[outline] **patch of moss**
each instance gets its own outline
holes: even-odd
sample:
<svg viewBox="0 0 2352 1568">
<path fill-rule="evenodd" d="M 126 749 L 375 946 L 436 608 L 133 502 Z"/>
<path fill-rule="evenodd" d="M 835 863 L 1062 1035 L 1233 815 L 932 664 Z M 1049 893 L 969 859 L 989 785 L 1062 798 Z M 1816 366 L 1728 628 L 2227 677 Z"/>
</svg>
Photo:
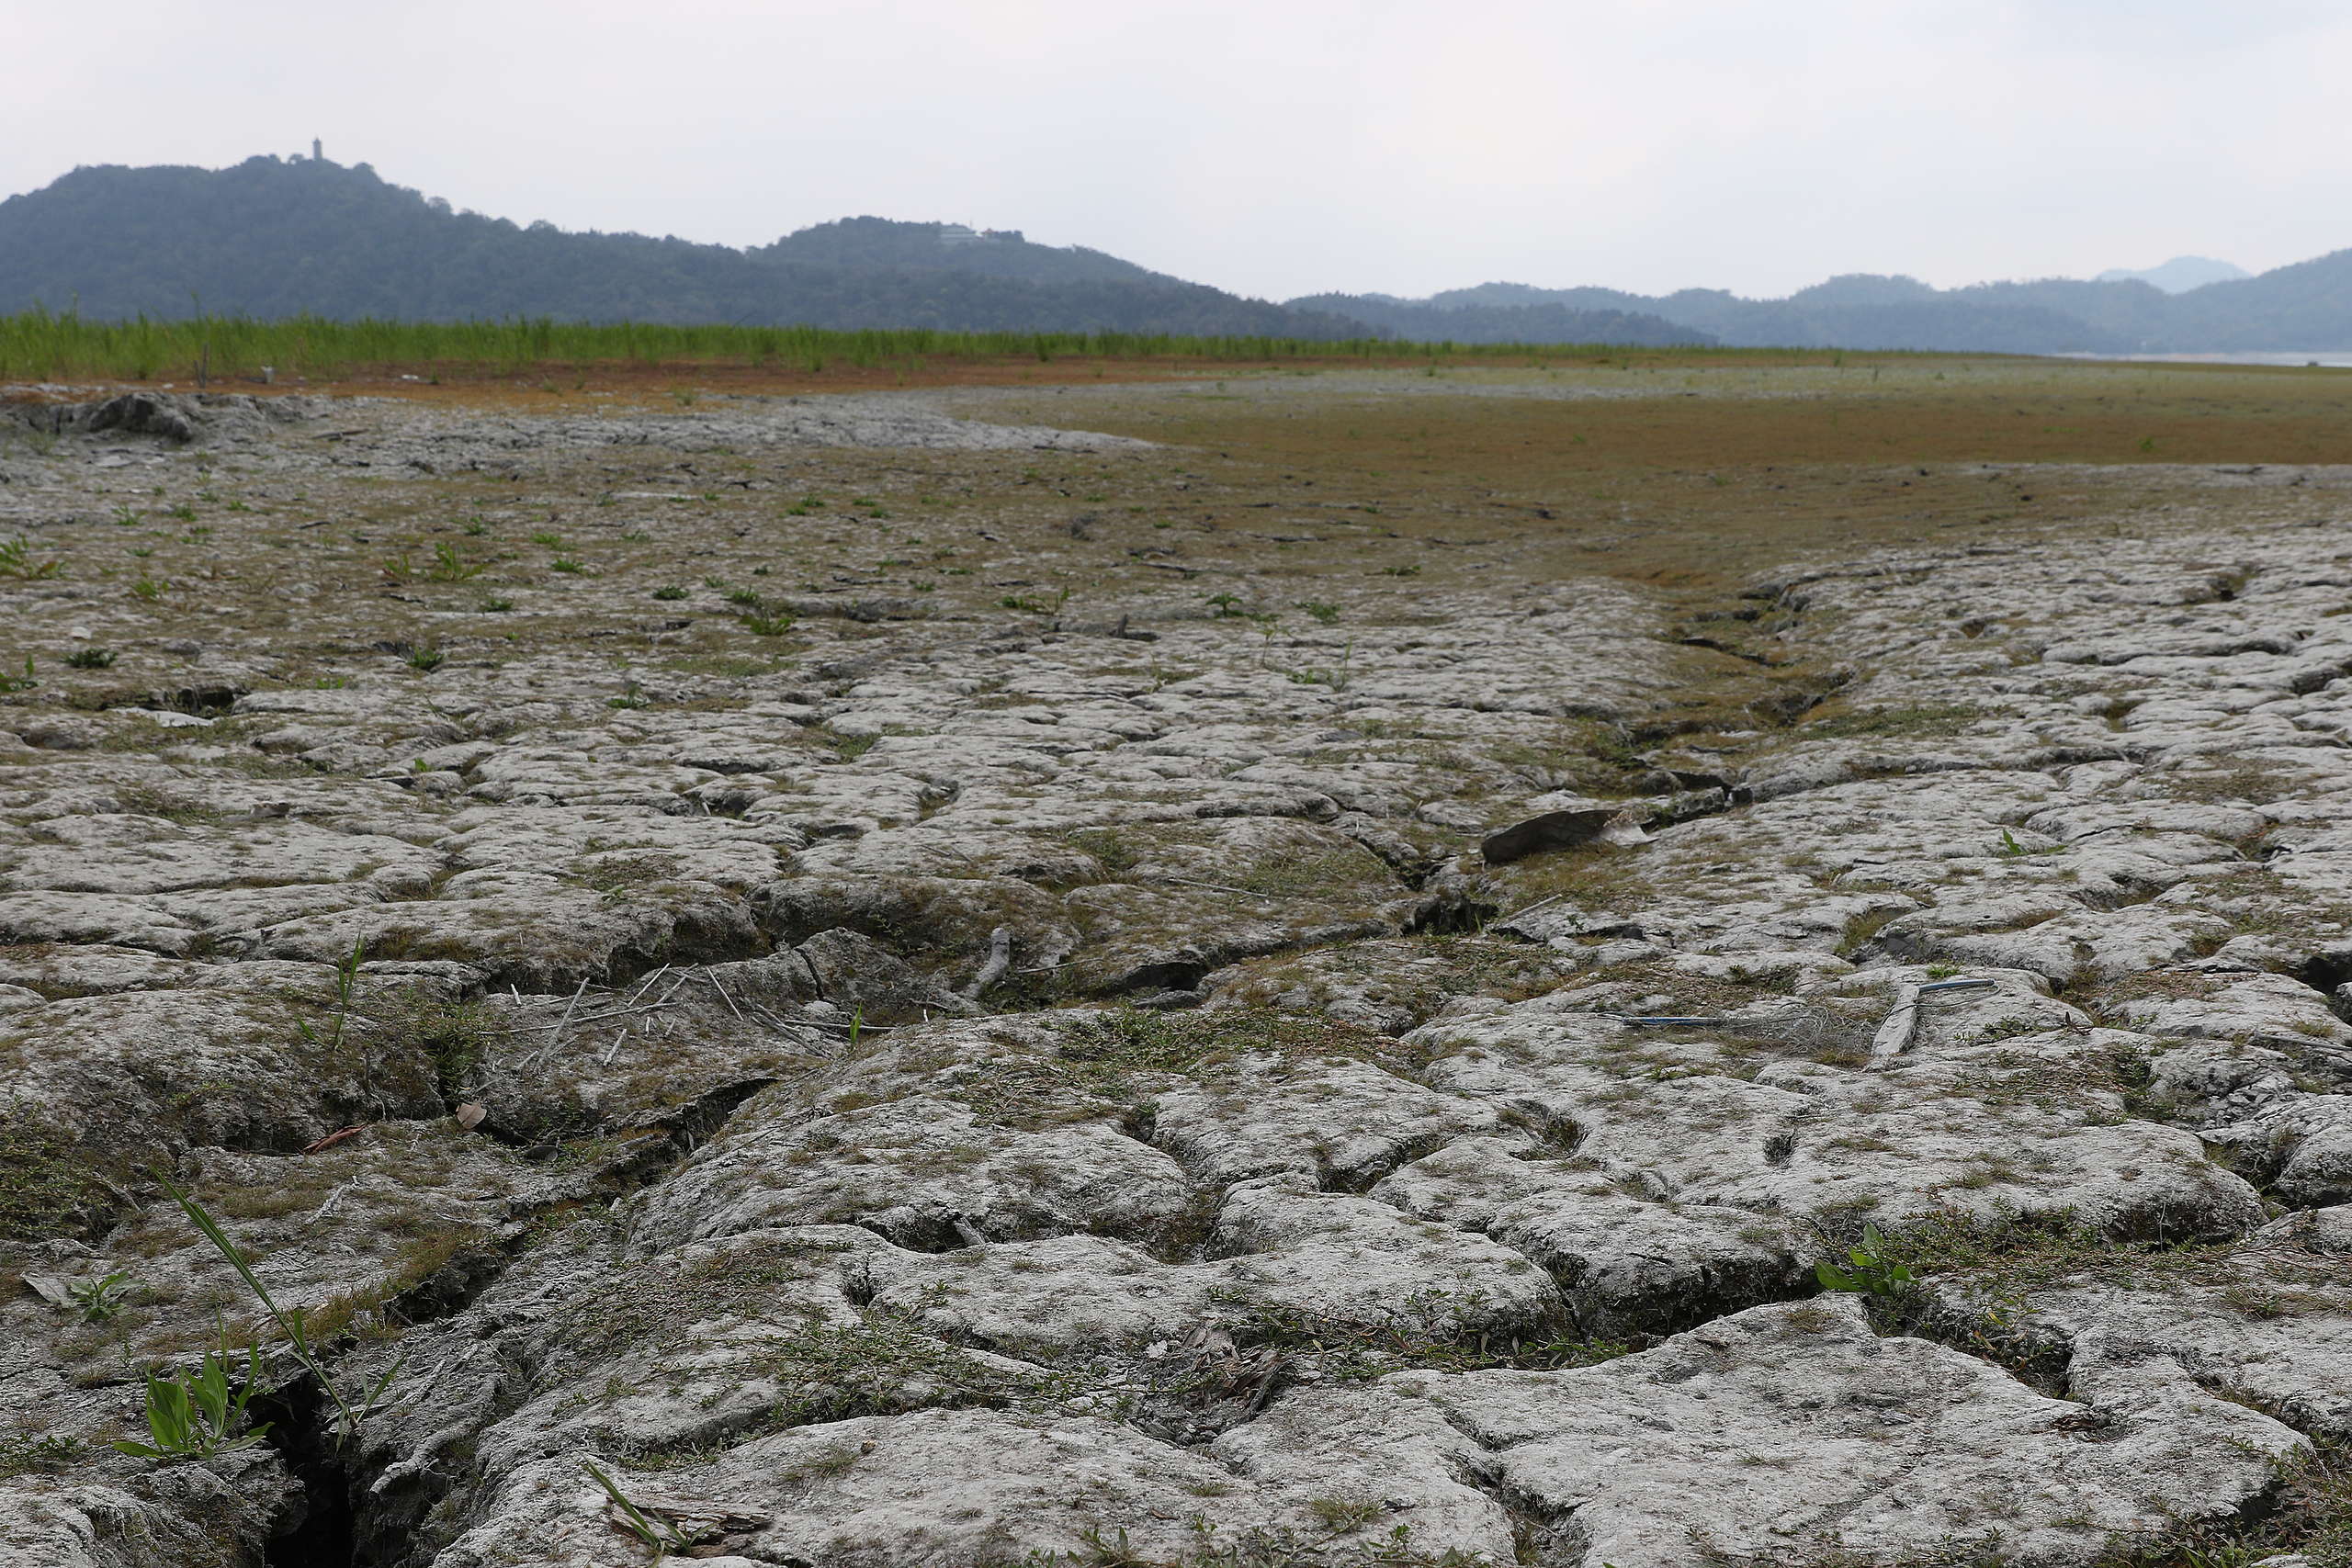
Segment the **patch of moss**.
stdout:
<svg viewBox="0 0 2352 1568">
<path fill-rule="evenodd" d="M 1170 1014 L 1129 1008 L 1089 1018 L 1065 1030 L 1049 1053 L 1001 1056 L 968 1073 L 944 1091 L 993 1123 L 1023 1131 L 1127 1112 L 1170 1077 L 1208 1077 L 1250 1055 L 1271 1055 L 1289 1063 L 1358 1060 L 1392 1068 L 1407 1067 L 1393 1040 L 1374 1031 L 1318 1017 L 1247 1008 Z"/>
<path fill-rule="evenodd" d="M 411 990 L 369 1009 L 372 1017 L 394 1036 L 420 1051 L 429 1059 L 444 1098 L 458 1099 L 487 1055 L 496 1031 L 487 1009 L 477 999 L 453 1000 L 431 996 L 420 990 Z"/>
<path fill-rule="evenodd" d="M 1638 849 L 1596 843 L 1544 852 L 1487 869 L 1485 875 L 1505 896 L 1503 917 L 1558 899 L 1584 911 L 1626 913 L 1659 897 L 1662 892 L 1645 858 Z"/>
<path fill-rule="evenodd" d="M 313 1309 L 306 1318 L 307 1330 L 315 1339 L 327 1340 L 349 1331 L 371 1337 L 397 1334 L 400 1325 L 388 1320 L 383 1309 L 405 1293 L 424 1283 L 458 1258 L 468 1247 L 482 1240 L 487 1233 L 477 1227 L 456 1227 L 411 1239 L 403 1246 L 383 1277 L 360 1290 L 340 1293 Z"/>
<path fill-rule="evenodd" d="M 2168 797 L 2207 804 L 2232 805 L 2265 805 L 2291 795 L 2312 783 L 2308 773 L 2299 777 L 2295 771 L 2265 761 L 2233 761 L 2227 765 L 2198 768 L 2193 771 L 2168 770 L 2158 775 Z"/>
<path fill-rule="evenodd" d="M 1114 880 L 1136 866 L 1142 858 L 1142 850 L 1129 835 L 1115 828 L 1076 829 L 1065 835 L 1069 843 L 1096 861 L 1106 877 Z"/>
<path fill-rule="evenodd" d="M 1278 852 L 1221 873 L 1221 879 L 1236 888 L 1273 897 L 1295 897 L 1329 894 L 1365 881 L 1367 877 L 1385 877 L 1387 869 L 1366 851 L 1351 846 Z"/>
<path fill-rule="evenodd" d="M 1485 1293 L 1427 1290 L 1395 1303 L 1382 1323 L 1329 1317 L 1259 1305 L 1241 1337 L 1252 1344 L 1271 1344 L 1293 1354 L 1316 1354 L 1323 1375 L 1343 1381 L 1368 1380 L 1409 1368 L 1452 1371 L 1505 1369 L 1555 1371 L 1596 1365 L 1631 1353 L 1636 1347 L 1630 1342 L 1590 1339 L 1562 1331 L 1560 1325 L 1504 1335 L 1467 1326 L 1484 1320 Z"/>
<path fill-rule="evenodd" d="M 2064 1375 L 2064 1351 L 2022 1324 L 2039 1292 L 2090 1284 L 2132 1292 L 2208 1291 L 2220 1303 L 2250 1317 L 2272 1317 L 2305 1311 L 2342 1310 L 2341 1263 L 2332 1258 L 2236 1242 L 2168 1244 L 2161 1241 L 2119 1239 L 2079 1221 L 2069 1209 L 2029 1215 L 2005 1210 L 1989 1216 L 1945 1208 L 1883 1234 L 1879 1250 L 1883 1262 L 1904 1265 L 1923 1280 L 1947 1277 L 1961 1288 L 1976 1316 L 1966 1322 L 1956 1310 L 1915 1294 L 1880 1304 L 1904 1328 L 1921 1328 L 2052 1383 Z"/>
<path fill-rule="evenodd" d="M 0 1434 L 0 1481 L 25 1474 L 57 1474 L 80 1466 L 93 1458 L 87 1445 L 74 1436 L 18 1431 Z"/>
<path fill-rule="evenodd" d="M 1809 720 L 1795 732 L 1807 740 L 1848 739 L 1911 739 L 1958 735 L 1988 715 L 1983 708 L 1964 704 L 1926 704 L 1884 708 L 1853 709 Z"/>
<path fill-rule="evenodd" d="M 2233 1568 L 2297 1553 L 2313 1568 L 2352 1568 L 2352 1444 L 2321 1437 L 2309 1453 L 2280 1467 L 2278 1483 L 2261 1508 L 2241 1515 L 2190 1524 L 2162 1544 L 2121 1549 L 2099 1559 L 2093 1568 Z"/>
<path fill-rule="evenodd" d="M 2226 984 L 2214 975 L 2154 969 L 2125 976 L 2102 988 L 2098 999 L 2109 1009 L 2134 1000 L 2156 998 L 2199 1000 L 2213 998 L 2227 988 Z"/>
<path fill-rule="evenodd" d="M 26 1240 L 85 1231 L 112 1206 L 113 1193 L 86 1155 L 68 1136 L 21 1102 L 11 1102 L 0 1115 L 0 1235 Z"/>
<path fill-rule="evenodd" d="M 1251 1055 L 1272 1053 L 1292 1061 L 1356 1060 L 1385 1064 L 1397 1060 L 1396 1043 L 1373 1030 L 1333 1021 L 1249 1009 L 1224 1009 L 1172 1014 L 1130 1008 L 1098 1015 L 1068 1032 L 1056 1047 L 1056 1055 L 1088 1080 L 1123 1086 L 1125 1075 L 1140 1073 L 1191 1075 L 1222 1066 Z"/>
<path fill-rule="evenodd" d="M 225 814 L 192 794 L 144 781 L 114 784 L 109 792 L 121 811 L 130 814 L 157 818 L 185 825 L 220 822 Z"/>
<path fill-rule="evenodd" d="M 2128 1110 L 2139 1106 L 2152 1076 L 2147 1058 L 2134 1048 L 2120 1047 L 2059 1057 L 2014 1048 L 1996 1051 L 1988 1062 L 1964 1068 L 1955 1076 L 1955 1087 L 1970 1096 L 1996 1108 L 2027 1105 L 2044 1111 L 2101 1111 L 2108 1105 L 2107 1095 L 2121 1096 Z M 1986 1033 L 1986 1043 L 1997 1038 Z"/>
<path fill-rule="evenodd" d="M 637 1347 L 659 1354 L 688 1343 L 695 1325 L 727 1315 L 753 1314 L 775 1301 L 780 1291 L 837 1269 L 843 1245 L 794 1237 L 767 1239 L 689 1261 L 662 1257 L 635 1262 L 619 1270 L 607 1288 L 575 1301 L 564 1313 L 554 1338 L 569 1359 L 593 1362 Z"/>
<path fill-rule="evenodd" d="M 929 1335 L 897 1314 L 873 1312 L 859 1325 L 842 1326 L 811 1324 L 803 1331 L 773 1337 L 762 1343 L 756 1368 L 786 1388 L 775 1411 L 784 1424 L 797 1425 L 920 1407 L 1001 1406 L 1023 1399 L 1053 1396 L 1068 1380 L 1043 1373 L 1012 1372 L 987 1364 Z"/>
<path fill-rule="evenodd" d="M 626 854 L 611 853 L 600 855 L 578 868 L 573 879 L 600 894 L 607 902 L 625 902 L 630 896 L 655 884 L 677 878 L 684 863 L 678 856 L 656 852 Z"/>
</svg>

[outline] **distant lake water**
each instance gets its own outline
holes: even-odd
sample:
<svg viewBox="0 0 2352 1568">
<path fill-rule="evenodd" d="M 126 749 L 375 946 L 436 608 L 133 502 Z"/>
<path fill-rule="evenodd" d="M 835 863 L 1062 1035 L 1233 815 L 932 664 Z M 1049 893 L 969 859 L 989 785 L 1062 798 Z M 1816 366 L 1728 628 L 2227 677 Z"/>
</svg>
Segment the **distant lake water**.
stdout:
<svg viewBox="0 0 2352 1568">
<path fill-rule="evenodd" d="M 2352 349 L 2302 351 L 2147 354 L 2069 354 L 2057 356 L 2101 360 L 2186 364 L 2226 364 L 2291 367 L 2305 367 L 2314 364 L 2324 367 L 2352 368 Z"/>
</svg>

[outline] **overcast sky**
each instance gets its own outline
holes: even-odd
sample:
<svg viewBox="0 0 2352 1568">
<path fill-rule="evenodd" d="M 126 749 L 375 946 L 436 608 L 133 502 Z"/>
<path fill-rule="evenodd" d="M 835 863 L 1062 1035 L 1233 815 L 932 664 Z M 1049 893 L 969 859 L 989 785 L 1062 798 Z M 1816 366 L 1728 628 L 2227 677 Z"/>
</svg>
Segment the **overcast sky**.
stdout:
<svg viewBox="0 0 2352 1568">
<path fill-rule="evenodd" d="M 1275 299 L 1326 288 L 1418 293 L 1490 279 L 1778 295 L 1840 271 L 1908 272 L 1939 285 L 2146 265 L 2186 252 L 2260 269 L 2352 245 L 2352 7 L 2338 0 L 401 0 L 365 8 L 304 0 L 109 0 L 102 13 L 10 0 L 0 68 L 0 195 L 38 188 L 78 163 L 224 164 L 324 140 L 327 156 L 488 214 L 746 244 L 844 214 L 967 221 L 1102 249 L 1180 276 Z"/>
</svg>

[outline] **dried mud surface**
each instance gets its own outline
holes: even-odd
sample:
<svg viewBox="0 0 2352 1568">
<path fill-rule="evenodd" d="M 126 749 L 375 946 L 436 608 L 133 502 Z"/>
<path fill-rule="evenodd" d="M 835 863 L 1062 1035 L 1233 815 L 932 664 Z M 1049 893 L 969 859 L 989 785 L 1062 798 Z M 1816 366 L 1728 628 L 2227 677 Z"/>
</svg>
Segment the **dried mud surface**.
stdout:
<svg viewBox="0 0 2352 1568">
<path fill-rule="evenodd" d="M 2352 1425 L 2352 469 L 2332 460 L 2322 398 L 2245 414 L 2249 461 L 2103 460 L 1966 435 L 1929 362 L 1861 383 L 1754 367 L 1698 387 L 1609 374 L 1262 376 L 1193 385 L 458 403 L 321 397 L 0 398 L 0 1562 L 85 1565 L 808 1564 L 2058 1565 L 2352 1562 L 2352 1504 L 2320 1505 Z M 150 1368 L 187 1371 L 218 1342 L 263 1345 L 262 1443 L 174 1463 L 130 1458 Z M 164 1182 L 215 1214 L 279 1308 L 305 1310 L 337 1391 L 383 1391 L 354 1434 Z M 1967 395 L 2025 404 L 2048 377 L 1992 367 Z M 1851 416 L 1792 457 L 1792 407 Z"/>
</svg>

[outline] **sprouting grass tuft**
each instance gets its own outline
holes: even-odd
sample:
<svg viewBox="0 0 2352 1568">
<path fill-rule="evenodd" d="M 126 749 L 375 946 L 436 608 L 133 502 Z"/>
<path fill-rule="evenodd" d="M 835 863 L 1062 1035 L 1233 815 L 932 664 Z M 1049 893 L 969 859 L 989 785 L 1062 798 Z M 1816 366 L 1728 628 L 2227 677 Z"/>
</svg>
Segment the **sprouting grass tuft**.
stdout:
<svg viewBox="0 0 2352 1568">
<path fill-rule="evenodd" d="M 453 542 L 443 540 L 435 545 L 435 561 L 428 575 L 435 581 L 449 582 L 464 581 L 481 574 L 486 568 L 486 563 L 467 561 L 459 549 Z"/>
<path fill-rule="evenodd" d="M 55 559 L 35 560 L 30 557 L 28 542 L 21 536 L 12 539 L 0 539 L 0 576 L 37 581 L 62 575 L 62 563 Z"/>
</svg>

